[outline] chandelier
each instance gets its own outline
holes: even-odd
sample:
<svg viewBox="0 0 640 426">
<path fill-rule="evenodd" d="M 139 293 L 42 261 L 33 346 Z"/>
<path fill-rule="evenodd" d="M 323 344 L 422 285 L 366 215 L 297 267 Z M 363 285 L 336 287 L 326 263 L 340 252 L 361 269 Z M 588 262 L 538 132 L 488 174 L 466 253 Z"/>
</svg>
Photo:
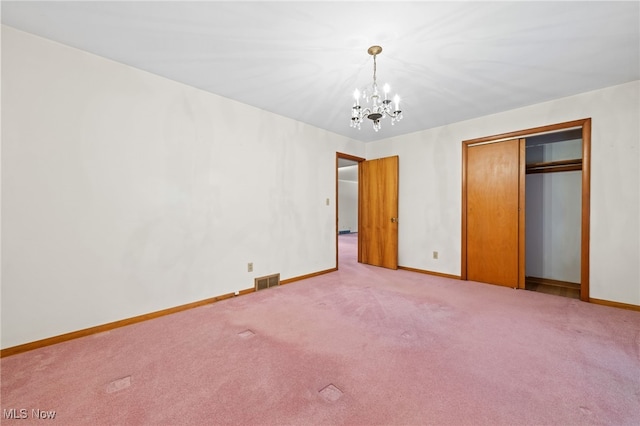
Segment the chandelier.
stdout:
<svg viewBox="0 0 640 426">
<path fill-rule="evenodd" d="M 390 90 L 390 86 L 386 83 L 383 87 L 383 98 L 382 100 L 377 86 L 376 73 L 376 56 L 383 51 L 381 46 L 371 46 L 367 51 L 373 58 L 373 84 L 369 87 L 361 92 L 357 88 L 354 92 L 355 103 L 352 108 L 352 114 L 350 127 L 360 129 L 363 121 L 367 118 L 372 121 L 373 127 L 376 132 L 380 130 L 381 126 L 380 120 L 386 117 L 390 117 L 392 126 L 397 121 L 402 120 L 402 112 L 399 108 L 399 96 L 396 94 L 393 99 L 393 107 L 392 101 L 388 99 L 388 94 Z M 367 105 L 364 107 L 359 104 L 362 98 Z"/>
</svg>

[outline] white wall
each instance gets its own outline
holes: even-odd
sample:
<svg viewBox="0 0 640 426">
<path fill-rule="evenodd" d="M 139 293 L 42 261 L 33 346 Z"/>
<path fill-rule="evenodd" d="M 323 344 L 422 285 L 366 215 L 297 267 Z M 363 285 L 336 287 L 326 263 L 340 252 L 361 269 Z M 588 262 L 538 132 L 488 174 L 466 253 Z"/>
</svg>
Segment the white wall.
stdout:
<svg viewBox="0 0 640 426">
<path fill-rule="evenodd" d="M 525 276 L 544 278 L 575 283 L 581 283 L 581 200 L 582 196 L 581 185 L 582 171 L 565 172 L 530 174 L 526 176 L 526 232 L 526 244 L 525 253 L 526 259 Z"/>
<path fill-rule="evenodd" d="M 590 297 L 597 299 L 640 305 L 640 177 L 638 164 L 640 164 L 640 80 L 625 84 L 544 103 L 367 144 L 366 158 L 370 159 L 398 154 L 400 159 L 399 263 L 404 266 L 460 276 L 461 263 L 461 141 L 562 122 L 592 117 L 590 276 Z M 435 250 L 439 251 L 439 260 L 431 259 L 431 253 Z M 411 110 L 407 106 L 405 119 L 410 120 Z"/>
<path fill-rule="evenodd" d="M 354 165 L 342 167 L 338 169 L 338 231 L 349 230 L 353 232 L 358 232 L 358 184 L 357 180 L 358 166 Z"/>
<path fill-rule="evenodd" d="M 283 280 L 335 267 L 335 161 L 337 151 L 364 157 L 364 144 L 328 132 L 3 26 L 2 37 L 2 342 L 4 348 L 253 287 L 253 278 L 279 272 Z M 254 273 L 247 273 L 247 262 L 254 262 Z"/>
<path fill-rule="evenodd" d="M 252 287 L 254 277 L 279 272 L 286 279 L 335 267 L 335 152 L 342 152 L 366 158 L 400 155 L 400 211 L 399 260 L 401 265 L 456 275 L 460 273 L 461 140 L 469 139 L 592 116 L 591 297 L 640 305 L 639 151 L 640 81 L 373 143 L 365 144 L 2 26 L 2 343 L 3 348 Z M 254 273 L 246 273 L 246 262 L 254 262 Z M 439 260 L 430 259 L 433 250 L 439 251 Z"/>
</svg>

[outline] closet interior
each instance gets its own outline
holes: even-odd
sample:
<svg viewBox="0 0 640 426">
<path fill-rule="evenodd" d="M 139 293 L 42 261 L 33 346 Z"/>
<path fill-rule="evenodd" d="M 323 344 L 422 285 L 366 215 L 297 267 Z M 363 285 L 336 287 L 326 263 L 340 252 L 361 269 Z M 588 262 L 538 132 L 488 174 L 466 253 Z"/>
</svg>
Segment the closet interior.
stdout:
<svg viewBox="0 0 640 426">
<path fill-rule="evenodd" d="M 525 143 L 526 172 L 525 183 L 526 192 L 525 199 L 525 289 L 537 291 L 580 299 L 581 264 L 582 176 L 582 129 L 572 129 L 558 132 L 527 137 Z"/>
</svg>

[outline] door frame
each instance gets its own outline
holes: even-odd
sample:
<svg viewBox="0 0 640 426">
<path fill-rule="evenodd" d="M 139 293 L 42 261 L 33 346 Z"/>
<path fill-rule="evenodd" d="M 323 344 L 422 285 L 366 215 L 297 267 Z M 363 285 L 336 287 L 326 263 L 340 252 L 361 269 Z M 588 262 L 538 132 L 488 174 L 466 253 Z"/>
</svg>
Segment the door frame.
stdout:
<svg viewBox="0 0 640 426">
<path fill-rule="evenodd" d="M 467 150 L 470 146 L 485 143 L 494 143 L 517 138 L 523 138 L 572 129 L 581 129 L 582 137 L 582 172 L 581 217 L 581 267 L 580 300 L 589 302 L 589 266 L 590 212 L 590 173 L 591 151 L 591 118 L 585 118 L 556 124 L 538 127 L 495 135 L 462 141 L 462 203 L 461 280 L 467 280 L 467 199 L 466 195 L 467 183 Z M 519 277 L 518 288 L 524 288 L 524 269 L 525 255 L 524 250 L 525 236 L 524 211 L 519 213 Z M 523 154 L 521 149 L 521 179 L 520 186 L 521 190 L 520 199 L 524 203 L 524 162 L 522 158 Z M 525 210 L 523 203 L 520 210 Z"/>
<path fill-rule="evenodd" d="M 336 251 L 335 249 L 336 257 L 336 261 L 335 265 L 336 269 L 339 269 L 339 251 L 338 245 L 339 223 L 338 224 L 339 216 L 339 185 L 338 178 L 339 160 L 344 159 L 354 161 L 358 163 L 358 177 L 360 174 L 360 164 L 366 159 L 361 157 L 339 152 L 336 152 L 335 178 L 335 219 Z M 358 211 L 358 238 L 360 238 L 360 214 L 359 201 L 356 207 Z M 358 184 L 358 199 L 360 199 L 360 187 Z M 360 245 L 358 242 L 358 257 L 359 259 Z"/>
</svg>

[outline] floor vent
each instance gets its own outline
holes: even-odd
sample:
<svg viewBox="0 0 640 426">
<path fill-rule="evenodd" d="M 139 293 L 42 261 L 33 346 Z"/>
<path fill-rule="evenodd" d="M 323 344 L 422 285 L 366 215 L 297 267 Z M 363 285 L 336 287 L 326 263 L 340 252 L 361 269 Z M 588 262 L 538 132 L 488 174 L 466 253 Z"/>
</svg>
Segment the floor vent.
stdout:
<svg viewBox="0 0 640 426">
<path fill-rule="evenodd" d="M 341 398 L 343 394 L 343 392 L 333 384 L 329 384 L 329 385 L 320 390 L 319 393 L 323 398 L 329 402 L 334 402 Z"/>
<path fill-rule="evenodd" d="M 258 278 L 255 279 L 255 290 L 257 291 L 265 289 L 276 286 L 280 285 L 280 273 L 272 275 Z"/>
<path fill-rule="evenodd" d="M 107 393 L 113 393 L 129 387 L 130 385 L 131 387 L 131 376 L 127 376 L 113 381 L 108 384 L 106 390 Z"/>
</svg>

